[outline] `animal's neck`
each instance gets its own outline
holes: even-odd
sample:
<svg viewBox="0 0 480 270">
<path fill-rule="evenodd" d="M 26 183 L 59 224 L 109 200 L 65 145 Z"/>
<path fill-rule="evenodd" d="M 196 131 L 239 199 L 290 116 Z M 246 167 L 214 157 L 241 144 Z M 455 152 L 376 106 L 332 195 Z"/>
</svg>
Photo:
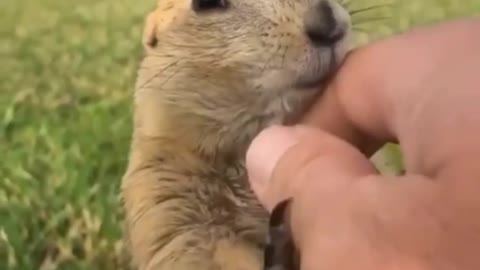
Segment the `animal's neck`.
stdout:
<svg viewBox="0 0 480 270">
<path fill-rule="evenodd" d="M 144 144 L 148 143 L 149 147 L 141 147 L 153 154 L 163 152 L 167 149 L 191 153 L 211 164 L 224 167 L 225 163 L 242 162 L 247 148 L 252 139 L 266 124 L 261 116 L 252 115 L 248 112 L 211 112 L 197 108 L 192 110 L 189 102 L 169 103 L 160 103 L 151 95 L 142 102 L 139 102 L 136 111 L 135 127 L 136 139 Z"/>
</svg>

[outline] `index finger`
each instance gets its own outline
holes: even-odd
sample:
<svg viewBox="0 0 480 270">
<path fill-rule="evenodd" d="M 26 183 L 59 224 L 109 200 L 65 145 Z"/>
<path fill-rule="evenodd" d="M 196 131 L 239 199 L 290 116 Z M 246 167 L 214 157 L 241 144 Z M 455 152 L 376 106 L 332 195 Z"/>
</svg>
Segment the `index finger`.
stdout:
<svg viewBox="0 0 480 270">
<path fill-rule="evenodd" d="M 348 106 L 336 90 L 335 82 L 332 83 L 326 90 L 323 96 L 320 97 L 306 113 L 301 120 L 300 124 L 314 127 L 318 127 L 348 142 L 360 150 L 364 155 L 369 156 L 373 154 L 383 145 L 388 141 L 396 141 L 392 138 L 388 138 L 384 133 L 377 130 L 369 131 L 362 128 L 362 123 L 355 122 L 345 110 L 345 106 Z M 367 106 L 371 101 L 368 96 L 372 93 L 365 91 L 354 91 L 358 103 L 363 103 Z M 369 113 L 359 108 L 352 108 L 359 111 L 357 113 L 365 114 Z M 364 89 L 369 89 L 365 87 Z M 375 119 L 370 120 L 375 121 Z"/>
<path fill-rule="evenodd" d="M 302 119 L 302 124 L 318 127 L 328 131 L 356 146 L 367 154 L 372 154 L 387 142 L 401 142 L 407 169 L 416 172 L 428 171 L 430 175 L 435 173 L 434 169 L 453 153 L 455 149 L 466 148 L 472 152 L 469 134 L 478 134 L 478 92 L 475 85 L 478 85 L 478 76 L 473 74 L 480 68 L 478 47 L 480 43 L 479 32 L 480 20 L 476 18 L 465 18 L 417 28 L 406 33 L 388 38 L 353 51 L 346 59 L 324 94 Z M 448 124 L 453 128 L 445 128 Z"/>
</svg>

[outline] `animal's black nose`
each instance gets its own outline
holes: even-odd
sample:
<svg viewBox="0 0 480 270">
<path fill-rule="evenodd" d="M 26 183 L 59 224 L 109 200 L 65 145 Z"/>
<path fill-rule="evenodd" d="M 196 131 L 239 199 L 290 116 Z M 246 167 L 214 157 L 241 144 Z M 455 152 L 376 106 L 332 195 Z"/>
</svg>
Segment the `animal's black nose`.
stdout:
<svg viewBox="0 0 480 270">
<path fill-rule="evenodd" d="M 333 46 L 342 39 L 345 35 L 346 30 L 344 26 L 335 15 L 333 8 L 329 2 L 329 1 L 322 0 L 317 2 L 317 3 L 309 13 L 307 14 L 305 24 L 305 31 L 307 36 L 312 43 L 316 46 Z"/>
</svg>

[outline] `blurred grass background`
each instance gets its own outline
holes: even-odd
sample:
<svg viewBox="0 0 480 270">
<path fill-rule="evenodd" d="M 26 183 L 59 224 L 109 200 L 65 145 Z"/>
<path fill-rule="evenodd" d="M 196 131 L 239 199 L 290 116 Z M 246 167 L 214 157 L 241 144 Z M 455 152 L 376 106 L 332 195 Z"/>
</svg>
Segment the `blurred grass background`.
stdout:
<svg viewBox="0 0 480 270">
<path fill-rule="evenodd" d="M 140 39 L 145 15 L 155 4 L 155 0 L 140 1 L 126 0 L 2 0 L 0 4 L 0 149 L 3 157 L 0 167 L 0 270 L 101 269 L 128 269 L 121 236 L 121 211 L 119 205 L 118 186 L 126 165 L 130 134 L 131 97 L 135 72 L 141 53 Z M 480 0 L 398 0 L 395 6 L 381 12 L 387 19 L 361 24 L 369 32 L 368 39 L 376 38 L 402 31 L 417 25 L 450 18 L 480 13 Z M 400 158 L 397 147 L 389 147 L 380 161 L 382 167 L 398 167 Z M 384 2 L 373 0 L 351 0 L 351 8 L 359 8 Z M 359 36 L 362 42 L 368 41 L 367 36 Z M 365 18 L 374 17 L 365 13 Z"/>
</svg>

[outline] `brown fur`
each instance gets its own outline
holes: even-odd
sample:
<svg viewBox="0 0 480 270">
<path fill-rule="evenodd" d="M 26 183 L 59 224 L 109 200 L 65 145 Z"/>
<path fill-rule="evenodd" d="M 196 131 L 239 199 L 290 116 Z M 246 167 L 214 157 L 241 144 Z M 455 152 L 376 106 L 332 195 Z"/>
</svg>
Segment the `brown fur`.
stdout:
<svg viewBox="0 0 480 270">
<path fill-rule="evenodd" d="M 263 128 L 269 125 L 283 123 L 300 112 L 318 92 L 318 87 L 299 89 L 298 85 L 318 81 L 340 61 L 330 67 L 330 52 L 325 48 L 314 48 L 309 42 L 304 31 L 305 17 L 312 21 L 319 14 L 311 14 L 314 0 L 231 0 L 229 9 L 197 13 L 191 9 L 191 0 L 160 0 L 158 6 L 147 18 L 143 40 L 146 53 L 139 70 L 135 96 L 135 123 L 128 169 L 123 179 L 122 192 L 126 214 L 128 242 L 135 266 L 142 270 L 258 270 L 262 268 L 262 252 L 266 231 L 267 213 L 259 204 L 248 186 L 244 164 L 245 151 L 253 137 Z M 349 26 L 349 15 L 335 4 L 336 16 Z M 337 60 L 341 60 L 346 52 L 346 40 L 336 46 Z"/>
</svg>

